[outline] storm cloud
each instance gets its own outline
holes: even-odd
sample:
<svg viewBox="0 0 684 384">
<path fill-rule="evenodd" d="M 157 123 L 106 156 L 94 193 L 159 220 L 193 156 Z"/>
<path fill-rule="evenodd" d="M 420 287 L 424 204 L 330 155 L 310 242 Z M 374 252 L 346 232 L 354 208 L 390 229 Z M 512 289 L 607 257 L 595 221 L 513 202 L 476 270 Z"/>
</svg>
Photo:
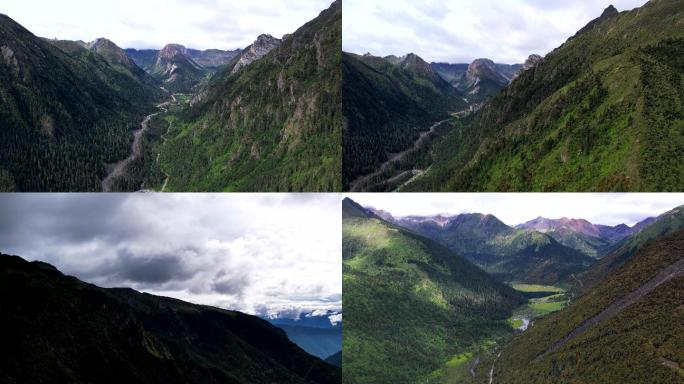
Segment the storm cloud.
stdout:
<svg viewBox="0 0 684 384">
<path fill-rule="evenodd" d="M 418 2 L 407 0 L 388 1 L 380 0 L 344 0 L 343 5 L 343 47 L 345 51 L 361 54 L 368 52 L 378 56 L 395 55 L 400 56 L 412 51 L 428 61 L 456 63 L 469 63 L 477 58 L 489 58 L 502 63 L 522 63 L 531 54 L 544 55 L 561 44 L 587 23 L 600 15 L 605 8 L 612 4 L 620 10 L 629 10 L 644 4 L 646 0 L 483 0 L 476 1 L 460 0 L 431 0 Z"/>
<path fill-rule="evenodd" d="M 278 37 L 291 32 L 315 17 L 331 4 L 333 0 L 289 0 L 285 3 L 279 0 L 244 1 L 240 0 L 105 0 L 98 1 L 78 0 L 45 1 L 41 0 L 4 0 L 1 12 L 6 14 L 38 36 L 61 39 L 90 41 L 100 37 L 107 37 L 123 48 L 160 48 L 169 43 L 177 43 L 198 49 L 230 49 L 243 48 L 252 43 L 259 34 L 266 33 Z"/>
<path fill-rule="evenodd" d="M 332 194 L 16 194 L 0 194 L 0 251 L 50 263 L 66 273 L 105 287 L 126 287 L 194 302 L 265 315 L 341 310 L 341 249 L 340 196 Z"/>
</svg>

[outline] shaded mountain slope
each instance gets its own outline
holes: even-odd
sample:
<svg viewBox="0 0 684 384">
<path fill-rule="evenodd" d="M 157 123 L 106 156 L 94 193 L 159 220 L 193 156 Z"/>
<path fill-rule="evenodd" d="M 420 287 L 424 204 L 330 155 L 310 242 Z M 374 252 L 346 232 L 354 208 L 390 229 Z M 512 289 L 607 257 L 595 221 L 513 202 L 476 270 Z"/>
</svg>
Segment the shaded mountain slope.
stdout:
<svg viewBox="0 0 684 384">
<path fill-rule="evenodd" d="M 400 58 L 393 57 L 383 58 L 367 55 L 361 56 L 343 52 L 342 60 L 343 88 L 343 108 L 345 119 L 345 126 L 343 134 L 343 176 L 345 187 L 359 176 L 370 173 L 389 158 L 390 154 L 400 152 L 410 147 L 419 137 L 421 131 L 427 131 L 432 124 L 449 116 L 449 112 L 454 112 L 464 109 L 466 104 L 459 92 L 440 77 L 430 66 L 419 57 L 413 54 Z"/>
<path fill-rule="evenodd" d="M 684 231 L 657 239 L 638 250 L 631 259 L 606 280 L 564 309 L 540 320 L 502 349 L 498 358 L 494 362 L 493 383 L 573 383 L 577 382 L 670 383 L 682 382 L 684 359 L 684 307 Z M 472 382 L 485 382 L 489 379 L 491 365 L 486 362 L 477 372 L 477 378 Z"/>
<path fill-rule="evenodd" d="M 3 342 L 0 347 L 5 358 L 0 362 L 0 382 L 83 383 L 112 383 L 119 382 L 164 383 L 333 383 L 340 381 L 340 370 L 310 355 L 288 340 L 283 331 L 256 317 L 237 312 L 193 304 L 121 288 L 103 289 L 62 274 L 52 266 L 39 262 L 28 262 L 16 256 L 0 255 L 0 305 L 3 315 L 0 321 Z"/>
<path fill-rule="evenodd" d="M 138 127 L 143 115 L 149 112 L 159 98 L 158 89 L 142 85 L 140 79 L 118 66 L 112 66 L 105 57 L 93 51 L 77 47 L 72 51 L 65 51 L 33 34 L 5 15 L 0 15 L 0 127 L 0 190 L 14 189 L 22 191 L 99 191 L 101 178 L 106 174 L 105 165 L 126 157 L 132 137 L 130 130 Z"/>
<path fill-rule="evenodd" d="M 409 185 L 409 190 L 536 191 L 658 191 L 681 190 L 683 186 L 684 166 L 677 155 L 684 151 L 684 31 L 684 3 L 678 0 L 652 0 L 640 8 L 617 14 L 612 8 L 578 34 L 550 53 L 533 68 L 523 72 L 502 92 L 493 97 L 464 128 L 435 145 L 432 155 L 435 163 L 426 176 Z"/>
<path fill-rule="evenodd" d="M 163 83 L 165 88 L 172 92 L 189 92 L 198 84 L 202 81 L 206 74 L 202 66 L 196 62 L 188 55 L 187 50 L 184 46 L 177 44 L 168 44 L 159 51 L 155 57 L 154 62 L 148 70 L 152 75 Z"/>
<path fill-rule="evenodd" d="M 343 286 L 345 298 L 345 313 L 343 357 L 343 381 L 347 383 L 403 383 L 424 381 L 428 376 L 433 378 L 442 377 L 444 364 L 456 355 L 476 350 L 488 342 L 508 335 L 512 331 L 506 322 L 513 308 L 524 301 L 517 292 L 497 281 L 480 269 L 432 240 L 379 219 L 349 199 L 344 199 L 343 206 Z"/>
<path fill-rule="evenodd" d="M 341 84 L 340 61 L 341 31 L 341 1 L 335 1 L 331 7 L 287 37 L 279 46 L 234 74 L 226 67 L 215 74 L 208 85 L 193 100 L 194 105 L 181 114 L 169 132 L 160 157 L 164 169 L 170 176 L 167 189 L 181 191 L 327 191 L 340 190 L 341 148 Z"/>
</svg>

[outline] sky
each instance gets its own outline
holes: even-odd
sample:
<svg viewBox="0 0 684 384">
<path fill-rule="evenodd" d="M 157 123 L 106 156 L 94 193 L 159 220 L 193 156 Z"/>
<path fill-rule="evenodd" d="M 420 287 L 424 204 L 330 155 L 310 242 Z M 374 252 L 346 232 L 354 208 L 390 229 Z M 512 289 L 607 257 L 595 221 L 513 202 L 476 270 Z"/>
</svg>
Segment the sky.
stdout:
<svg viewBox="0 0 684 384">
<path fill-rule="evenodd" d="M 508 193 L 432 193 L 382 194 L 365 193 L 345 195 L 363 206 L 389 211 L 395 217 L 414 215 L 424 215 L 472 213 L 492 214 L 508 225 L 520 224 L 540 216 L 553 219 L 565 217 L 578 219 L 583 218 L 594 224 L 615 225 L 624 223 L 631 226 L 645 218 L 657 216 L 671 209 L 684 204 L 684 193 Z"/>
<path fill-rule="evenodd" d="M 429 62 L 469 63 L 478 58 L 488 58 L 500 63 L 523 63 L 530 54 L 539 54 L 543 56 L 560 45 L 590 21 L 600 16 L 603 10 L 612 4 L 620 11 L 629 10 L 645 4 L 646 0 L 427 0 L 420 1 L 405 0 L 343 0 L 343 50 L 359 54 L 370 53 L 377 56 L 395 55 L 400 56 L 412 52 Z"/>
<path fill-rule="evenodd" d="M 140 291 L 265 316 L 297 317 L 299 313 L 342 311 L 341 258 L 341 196 L 334 194 L 235 194 L 0 194 L 0 252 L 18 255 L 28 260 L 40 260 L 52 264 L 63 272 L 103 287 L 130 287 Z"/>
<path fill-rule="evenodd" d="M 280 38 L 284 34 L 293 32 L 332 4 L 332 0 L 262 0 L 256 1 L 234 0 L 64 0 L 55 1 L 34 0 L 3 0 L 0 6 L 0 12 L 5 14 L 38 36 L 57 39 L 91 41 L 104 36 L 123 48 L 160 48 L 169 43 L 176 43 L 197 49 L 234 49 L 248 47 L 262 32 Z"/>
</svg>

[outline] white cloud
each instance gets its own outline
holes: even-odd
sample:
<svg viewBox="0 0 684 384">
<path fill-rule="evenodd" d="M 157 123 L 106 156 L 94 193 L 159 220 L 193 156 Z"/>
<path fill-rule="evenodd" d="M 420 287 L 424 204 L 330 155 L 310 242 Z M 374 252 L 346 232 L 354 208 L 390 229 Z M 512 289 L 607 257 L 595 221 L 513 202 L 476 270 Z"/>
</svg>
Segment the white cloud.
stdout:
<svg viewBox="0 0 684 384">
<path fill-rule="evenodd" d="M 474 213 L 493 214 L 508 225 L 519 224 L 540 216 L 551 218 L 583 218 L 595 224 L 614 225 L 623 223 L 630 225 L 648 217 L 656 216 L 673 208 L 684 204 L 684 193 L 508 193 L 432 193 L 386 194 L 363 193 L 346 195 L 359 204 L 385 210 L 396 216 Z"/>
<path fill-rule="evenodd" d="M 50 263 L 67 273 L 102 286 L 126 286 L 151 293 L 258 314 L 296 313 L 309 311 L 342 310 L 340 195 L 332 194 L 33 194 L 0 194 L 0 251 Z"/>
<path fill-rule="evenodd" d="M 453 63 L 468 63 L 477 58 L 486 57 L 502 63 L 521 63 L 532 53 L 544 55 L 562 43 L 590 21 L 599 16 L 605 8 L 612 3 L 620 10 L 629 10 L 644 4 L 647 0 L 477 0 L 432 0 L 417 2 L 409 0 L 344 0 L 343 5 L 343 50 L 356 53 L 370 53 L 380 56 L 393 54 L 399 56 L 409 52 L 415 53 L 429 61 L 441 61 Z"/>
<path fill-rule="evenodd" d="M 333 0 L 290 0 L 286 2 L 279 0 L 246 1 L 242 0 L 71 0 L 52 1 L 36 0 L 4 0 L 0 10 L 38 36 L 71 40 L 89 41 L 99 37 L 107 37 L 123 48 L 160 48 L 169 43 L 179 43 L 191 48 L 202 49 L 214 48 L 221 49 L 243 48 L 252 43 L 259 34 L 264 33 L 279 37 L 286 33 L 291 33 L 305 23 L 314 18 L 331 4 Z"/>
</svg>

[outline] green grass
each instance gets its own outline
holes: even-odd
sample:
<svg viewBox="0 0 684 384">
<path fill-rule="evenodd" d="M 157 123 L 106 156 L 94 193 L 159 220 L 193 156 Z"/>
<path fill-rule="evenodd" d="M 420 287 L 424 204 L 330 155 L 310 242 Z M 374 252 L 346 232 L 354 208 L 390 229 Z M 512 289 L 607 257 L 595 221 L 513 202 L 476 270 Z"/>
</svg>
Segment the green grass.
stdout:
<svg viewBox="0 0 684 384">
<path fill-rule="evenodd" d="M 515 319 L 512 318 L 508 319 L 508 321 L 509 325 L 514 329 L 519 329 L 523 324 L 523 320 L 521 319 Z"/>
<path fill-rule="evenodd" d="M 512 288 L 522 292 L 564 292 L 564 289 L 555 286 L 545 285 L 528 284 L 518 283 L 514 283 L 516 284 L 511 284 Z"/>
<path fill-rule="evenodd" d="M 529 305 L 530 308 L 534 310 L 543 315 L 544 315 L 561 310 L 567 303 L 566 301 L 544 301 L 540 300 L 532 299 L 532 301 Z"/>
</svg>

